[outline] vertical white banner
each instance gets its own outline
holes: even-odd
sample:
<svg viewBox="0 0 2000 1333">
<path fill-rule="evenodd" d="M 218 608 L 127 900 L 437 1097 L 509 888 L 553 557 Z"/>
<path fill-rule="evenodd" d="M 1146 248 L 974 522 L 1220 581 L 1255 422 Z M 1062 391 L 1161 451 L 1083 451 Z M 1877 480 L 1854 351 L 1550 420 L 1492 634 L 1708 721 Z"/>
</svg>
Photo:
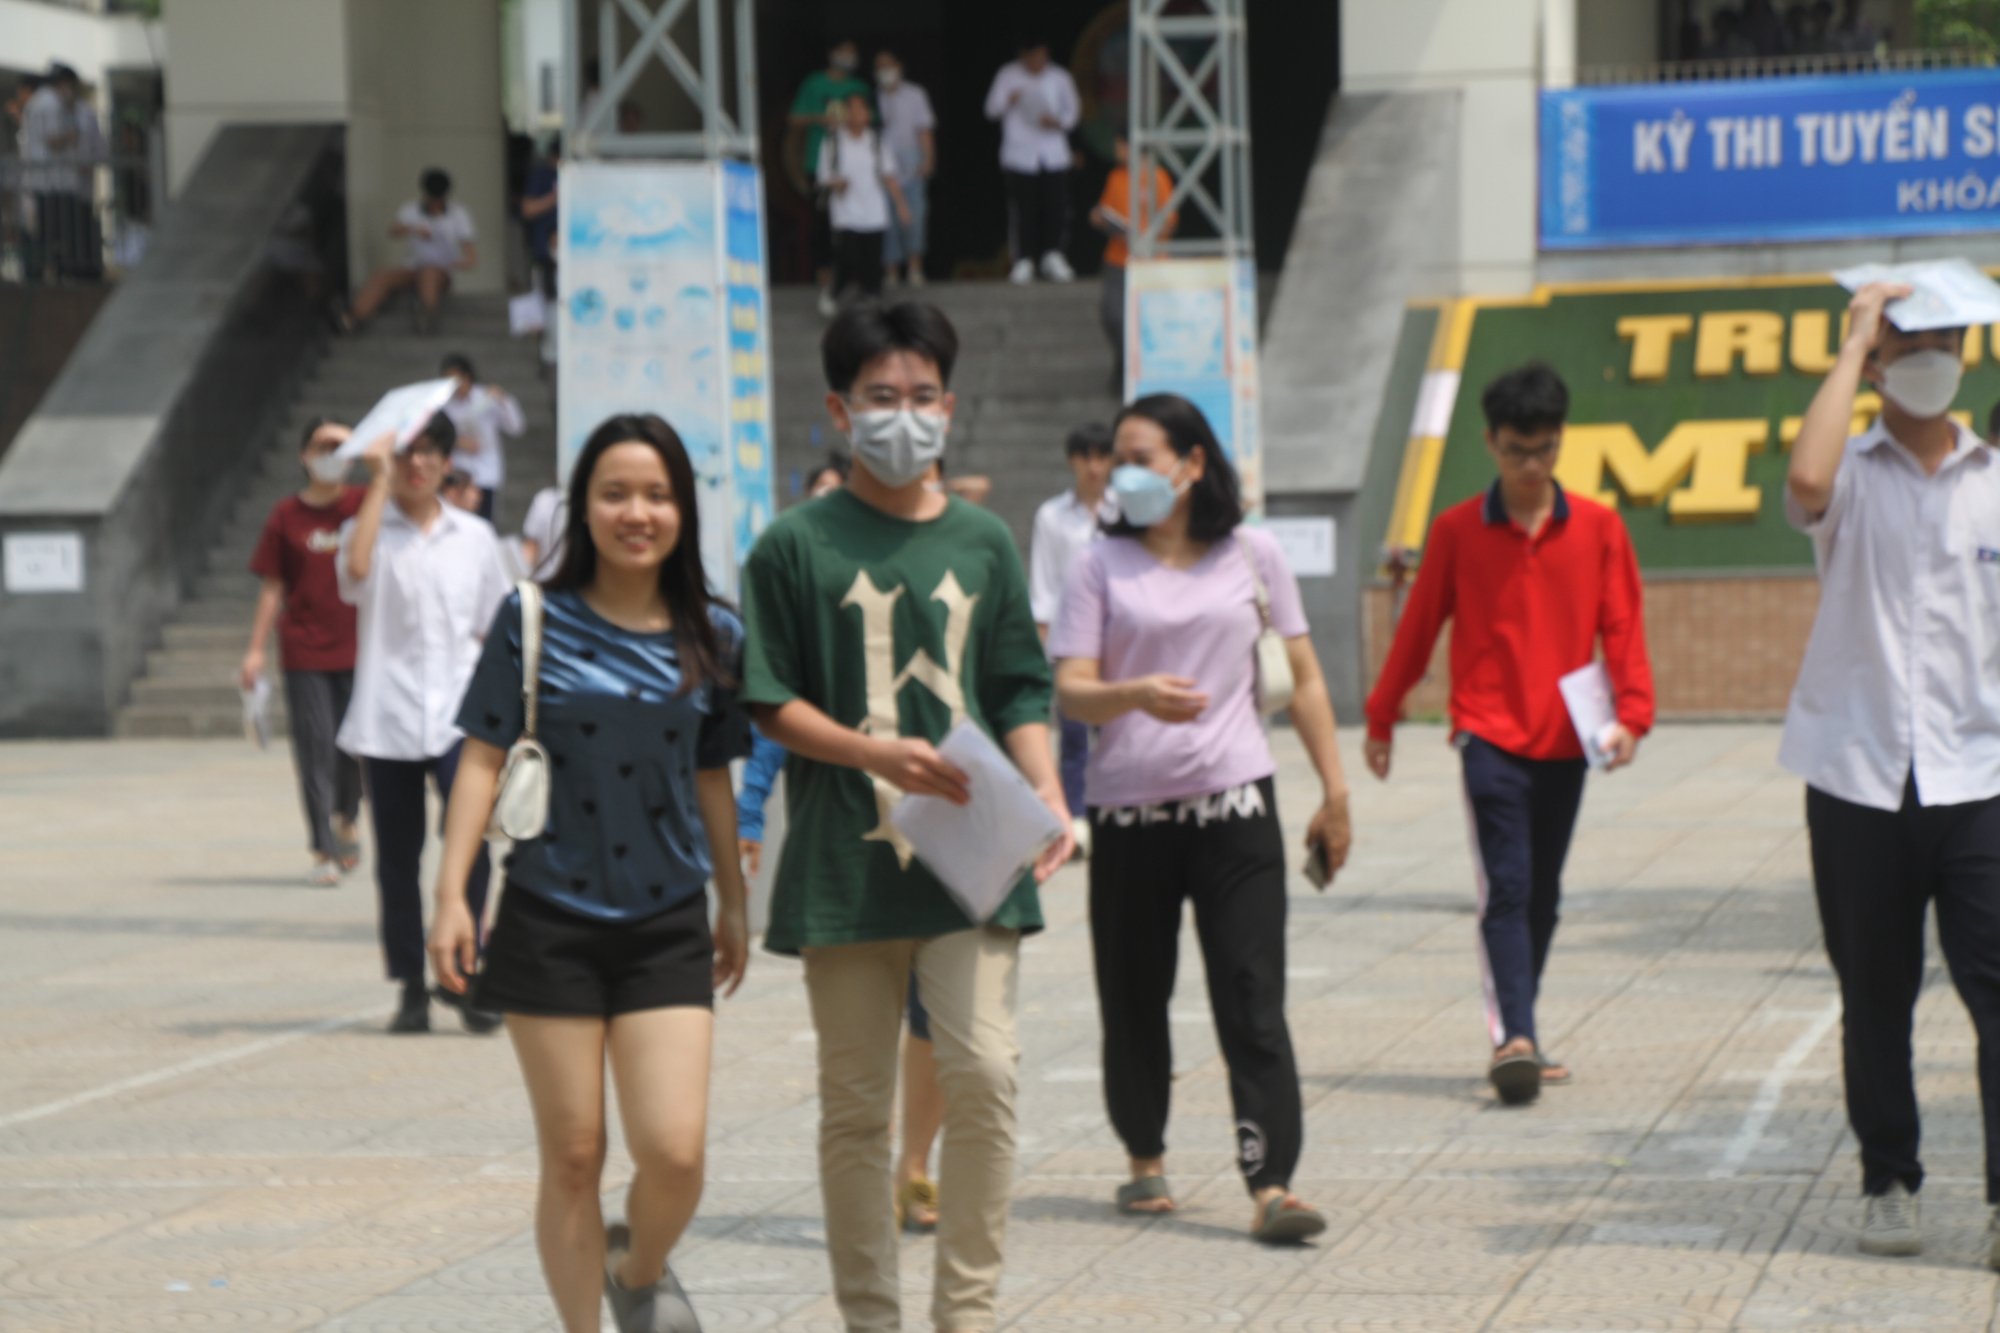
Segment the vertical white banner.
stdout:
<svg viewBox="0 0 2000 1333">
<path fill-rule="evenodd" d="M 561 170 L 558 464 L 564 482 L 590 434 L 608 417 L 628 413 L 656 413 L 674 427 L 689 451 L 698 481 L 704 563 L 711 583 L 726 592 L 735 588 L 733 475 L 729 457 L 730 393 L 719 170 L 708 163 L 621 163 L 565 162 Z"/>
</svg>

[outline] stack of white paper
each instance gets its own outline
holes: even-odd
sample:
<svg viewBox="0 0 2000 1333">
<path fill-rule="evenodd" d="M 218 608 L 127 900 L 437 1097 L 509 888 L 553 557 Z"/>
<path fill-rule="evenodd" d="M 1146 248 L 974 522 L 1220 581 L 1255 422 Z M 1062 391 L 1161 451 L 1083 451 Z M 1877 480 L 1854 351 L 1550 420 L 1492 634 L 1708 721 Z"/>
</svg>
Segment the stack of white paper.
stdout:
<svg viewBox="0 0 2000 1333">
<path fill-rule="evenodd" d="M 268 676 L 259 676 L 250 689 L 240 689 L 245 736 L 261 749 L 267 748 L 270 732 L 268 708 L 271 688 Z"/>
<path fill-rule="evenodd" d="M 1559 687 L 1588 762 L 1592 768 L 1604 768 L 1610 761 L 1608 734 L 1618 726 L 1612 683 L 1602 662 L 1594 662 L 1560 678 Z"/>
<path fill-rule="evenodd" d="M 974 924 L 983 924 L 995 915 L 1023 876 L 1062 834 L 1061 824 L 1008 757 L 976 724 L 968 720 L 960 722 L 937 747 L 939 754 L 967 775 L 971 801 L 962 807 L 939 798 L 908 794 L 892 808 L 888 821 L 943 884 Z"/>
<path fill-rule="evenodd" d="M 1833 272 L 1834 279 L 1851 292 L 1877 281 L 1910 285 L 1913 294 L 1890 302 L 1884 310 L 1891 323 L 1906 333 L 2000 322 L 2000 285 L 1966 259 L 1958 259 L 1897 264 L 1864 264 Z"/>
<path fill-rule="evenodd" d="M 398 453 L 406 448 L 417 436 L 435 413 L 444 407 L 456 390 L 456 380 L 448 377 L 404 386 L 389 391 L 354 428 L 350 437 L 336 452 L 336 456 L 347 458 L 359 457 L 377 438 L 394 431 Z"/>
</svg>

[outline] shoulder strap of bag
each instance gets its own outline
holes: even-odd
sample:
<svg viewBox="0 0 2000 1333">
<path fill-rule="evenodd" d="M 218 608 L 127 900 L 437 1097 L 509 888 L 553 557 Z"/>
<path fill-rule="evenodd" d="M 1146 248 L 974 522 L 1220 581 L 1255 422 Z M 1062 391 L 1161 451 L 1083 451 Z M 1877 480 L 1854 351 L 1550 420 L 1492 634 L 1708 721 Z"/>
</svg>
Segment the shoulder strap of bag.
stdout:
<svg viewBox="0 0 2000 1333">
<path fill-rule="evenodd" d="M 523 699 L 525 715 L 525 738 L 534 739 L 537 733 L 539 665 L 542 645 L 543 607 L 541 587 L 530 579 L 517 584 L 521 605 L 522 629 Z"/>
<path fill-rule="evenodd" d="M 1255 600 L 1262 627 L 1267 630 L 1273 627 L 1269 594 L 1251 545 L 1239 528 L 1235 535 L 1236 543 L 1244 558 L 1248 567 L 1253 586 Z"/>
</svg>

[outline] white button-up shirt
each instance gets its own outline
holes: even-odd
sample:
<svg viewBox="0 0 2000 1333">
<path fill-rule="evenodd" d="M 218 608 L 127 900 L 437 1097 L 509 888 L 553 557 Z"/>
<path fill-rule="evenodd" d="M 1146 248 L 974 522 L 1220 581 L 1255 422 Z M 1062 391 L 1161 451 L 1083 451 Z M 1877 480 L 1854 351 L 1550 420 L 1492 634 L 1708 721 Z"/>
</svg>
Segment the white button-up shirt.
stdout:
<svg viewBox="0 0 2000 1333">
<path fill-rule="evenodd" d="M 991 86 L 985 106 L 986 118 L 1002 122 L 1001 164 L 1004 170 L 1027 173 L 1068 169 L 1073 162 L 1067 132 L 1075 127 L 1080 117 L 1080 100 L 1070 72 L 1051 61 L 1038 73 L 1032 73 L 1017 60 L 1001 68 Z M 1043 115 L 1053 116 L 1059 123 L 1055 129 L 1042 125 Z M 1009 99 L 1017 92 L 1021 95 L 1009 105 Z"/>
<path fill-rule="evenodd" d="M 1037 510 L 1032 529 L 1029 576 L 1029 597 L 1032 617 L 1039 626 L 1055 624 L 1063 590 L 1071 568 L 1100 533 L 1097 510 L 1082 503 L 1073 489 L 1045 501 Z"/>
<path fill-rule="evenodd" d="M 1815 521 L 1788 496 L 1788 518 L 1813 539 L 1822 590 L 1817 615 L 1786 718 L 1779 762 L 1815 788 L 1855 804 L 1883 810 L 1900 809 L 1911 773 L 1919 802 L 1925 806 L 1957 804 L 2000 795 L 2000 459 L 1970 431 L 1958 426 L 1956 444 L 1931 476 L 1880 423 L 1848 442 L 1829 506 Z"/>
<path fill-rule="evenodd" d="M 336 741 L 342 752 L 371 758 L 412 761 L 440 757 L 462 738 L 454 720 L 494 615 L 510 591 L 502 551 L 490 523 L 444 503 L 427 531 L 417 526 L 392 499 L 386 504 L 367 579 L 356 582 L 349 574 L 348 555 L 357 522 L 350 520 L 341 529 L 336 565 L 340 597 L 357 608 L 357 654 L 352 696 Z"/>
<path fill-rule="evenodd" d="M 452 459 L 482 491 L 497 492 L 505 482 L 505 458 L 501 435 L 520 436 L 527 425 L 517 398 L 491 385 L 479 384 L 465 397 L 454 396 L 442 408 L 460 435 L 460 444 Z"/>
</svg>

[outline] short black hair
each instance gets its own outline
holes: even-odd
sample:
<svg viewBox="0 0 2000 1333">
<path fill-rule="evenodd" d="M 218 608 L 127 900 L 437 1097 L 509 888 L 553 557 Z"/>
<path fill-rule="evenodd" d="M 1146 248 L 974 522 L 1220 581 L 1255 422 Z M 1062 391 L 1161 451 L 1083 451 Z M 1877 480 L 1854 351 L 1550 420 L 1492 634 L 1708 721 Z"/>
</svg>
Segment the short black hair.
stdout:
<svg viewBox="0 0 2000 1333">
<path fill-rule="evenodd" d="M 889 304 L 876 300 L 863 300 L 844 307 L 828 327 L 822 339 L 822 365 L 829 389 L 845 395 L 868 364 L 889 352 L 911 351 L 936 363 L 942 383 L 949 385 L 960 342 L 951 321 L 933 304 L 911 301 Z"/>
<path fill-rule="evenodd" d="M 80 77 L 75 69 L 61 62 L 55 62 L 50 65 L 47 78 L 50 83 L 58 84 L 67 83 L 80 85 Z"/>
<path fill-rule="evenodd" d="M 1090 422 L 1073 429 L 1065 441 L 1065 457 L 1110 455 L 1113 448 L 1114 436 L 1110 427 L 1100 422 Z"/>
<path fill-rule="evenodd" d="M 472 480 L 468 473 L 459 468 L 452 468 L 445 475 L 441 484 L 441 489 L 458 489 L 472 484 Z"/>
<path fill-rule="evenodd" d="M 462 374 L 477 384 L 478 378 L 473 364 L 467 356 L 460 352 L 452 352 L 442 358 L 440 364 L 440 374 L 447 376 Z"/>
<path fill-rule="evenodd" d="M 803 489 L 808 493 L 829 473 L 834 475 L 844 486 L 851 476 L 852 464 L 846 456 L 837 454 L 831 454 L 811 469 L 804 478 Z"/>
<path fill-rule="evenodd" d="M 308 417 L 300 437 L 299 451 L 302 453 L 311 446 L 314 438 L 323 427 L 334 423 L 334 418 L 315 414 Z"/>
<path fill-rule="evenodd" d="M 1188 536 L 1196 542 L 1213 543 L 1229 537 L 1243 519 L 1242 493 L 1238 475 L 1205 415 L 1193 402 L 1177 394 L 1160 393 L 1143 396 L 1122 409 L 1114 423 L 1113 430 L 1130 418 L 1146 419 L 1161 429 L 1177 456 L 1186 459 L 1198 445 L 1206 458 L 1203 477 L 1191 487 Z M 1137 537 L 1145 531 L 1122 517 L 1103 529 L 1110 536 Z"/>
<path fill-rule="evenodd" d="M 448 456 L 456 446 L 457 430 L 449 415 L 437 410 L 409 446 L 413 449 L 424 446 L 433 446 Z"/>
<path fill-rule="evenodd" d="M 433 167 L 425 170 L 420 177 L 420 188 L 426 197 L 436 199 L 449 195 L 452 187 L 450 174 L 439 168 Z"/>
<path fill-rule="evenodd" d="M 1490 432 L 1507 427 L 1524 434 L 1560 427 L 1566 422 L 1569 406 L 1569 393 L 1561 377 L 1545 362 L 1535 361 L 1505 372 L 1489 383 L 1482 392 L 1481 404 Z"/>
</svg>

